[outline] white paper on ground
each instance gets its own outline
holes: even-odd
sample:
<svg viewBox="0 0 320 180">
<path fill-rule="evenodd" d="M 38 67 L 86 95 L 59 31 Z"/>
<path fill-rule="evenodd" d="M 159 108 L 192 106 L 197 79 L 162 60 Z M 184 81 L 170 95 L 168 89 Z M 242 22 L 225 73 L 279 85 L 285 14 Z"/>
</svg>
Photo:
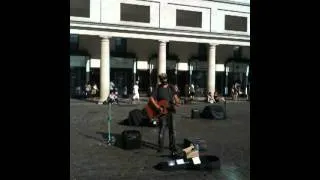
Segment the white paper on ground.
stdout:
<svg viewBox="0 0 320 180">
<path fill-rule="evenodd" d="M 197 165 L 195 164 L 201 164 L 200 158 L 198 157 L 194 157 L 193 159 L 192 157 L 193 164 Z"/>
<path fill-rule="evenodd" d="M 177 159 L 176 162 L 178 165 L 184 164 L 184 160 L 182 159 Z"/>
</svg>

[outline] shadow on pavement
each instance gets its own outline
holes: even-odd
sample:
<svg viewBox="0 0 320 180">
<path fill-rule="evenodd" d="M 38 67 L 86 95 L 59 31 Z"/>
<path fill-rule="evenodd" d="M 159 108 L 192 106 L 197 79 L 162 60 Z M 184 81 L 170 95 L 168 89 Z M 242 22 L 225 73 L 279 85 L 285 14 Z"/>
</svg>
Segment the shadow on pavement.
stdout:
<svg viewBox="0 0 320 180">
<path fill-rule="evenodd" d="M 134 125 L 130 124 L 128 118 L 127 118 L 123 120 L 118 123 L 120 125 L 124 126 L 139 127 L 158 127 L 156 126 L 151 124 L 149 120 L 150 119 L 144 119 L 141 123 L 140 125 Z"/>
<path fill-rule="evenodd" d="M 122 135 L 120 134 L 115 133 L 111 133 L 110 135 L 115 138 L 115 142 L 114 146 L 118 147 L 119 148 L 123 149 Z M 107 143 L 108 137 L 108 133 L 106 132 L 97 132 L 95 133 L 101 135 L 101 138 L 105 141 L 103 142 Z"/>
</svg>

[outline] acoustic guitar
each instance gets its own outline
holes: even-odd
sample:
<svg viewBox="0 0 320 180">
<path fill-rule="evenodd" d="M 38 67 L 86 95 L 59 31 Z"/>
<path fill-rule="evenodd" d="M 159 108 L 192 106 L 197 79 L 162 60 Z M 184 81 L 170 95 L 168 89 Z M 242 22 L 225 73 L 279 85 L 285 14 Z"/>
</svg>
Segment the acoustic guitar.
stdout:
<svg viewBox="0 0 320 180">
<path fill-rule="evenodd" d="M 150 98 L 146 106 L 145 107 L 146 112 L 149 119 L 152 120 L 157 119 L 162 115 L 164 115 L 168 113 L 171 107 L 169 102 L 167 100 L 163 100 L 157 101 L 156 102 L 159 106 L 163 108 L 163 112 L 159 112 L 159 111 L 153 104 L 150 100 Z"/>
</svg>

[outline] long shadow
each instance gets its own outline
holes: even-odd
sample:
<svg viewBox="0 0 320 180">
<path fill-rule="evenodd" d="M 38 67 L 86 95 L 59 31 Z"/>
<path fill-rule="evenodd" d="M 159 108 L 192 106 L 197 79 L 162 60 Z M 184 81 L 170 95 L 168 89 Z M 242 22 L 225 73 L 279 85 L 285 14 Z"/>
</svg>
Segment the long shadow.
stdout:
<svg viewBox="0 0 320 180">
<path fill-rule="evenodd" d="M 111 136 L 114 136 L 116 140 L 115 146 L 117 147 L 125 150 L 123 145 L 124 143 L 123 144 L 123 139 L 121 134 L 115 134 L 111 133 Z M 144 147 L 149 148 L 155 150 L 157 150 L 158 145 L 145 141 L 142 140 L 141 142 L 141 146 Z M 106 142 L 108 138 L 108 133 L 102 132 L 97 132 L 95 133 L 101 135 L 102 139 L 104 139 L 103 142 Z M 101 139 L 97 139 L 100 141 L 101 141 Z M 98 140 L 95 138 L 94 138 L 94 139 Z"/>
<path fill-rule="evenodd" d="M 79 132 L 77 133 L 89 139 L 92 139 L 99 142 L 103 144 L 107 144 L 108 138 L 108 133 L 102 132 L 97 132 L 95 133 L 101 135 L 101 137 L 97 137 L 90 135 L 82 133 L 83 132 Z M 110 135 L 114 137 L 115 137 L 116 140 L 114 146 L 121 148 L 122 148 L 122 146 L 121 141 L 117 141 L 120 140 L 121 140 L 121 134 L 111 133 Z"/>
<path fill-rule="evenodd" d="M 158 127 L 156 126 L 151 124 L 149 120 L 150 119 L 143 119 L 140 125 L 136 125 L 130 124 L 129 120 L 127 119 L 129 118 L 127 118 L 123 120 L 118 123 L 120 125 L 124 126 L 139 127 Z"/>
<path fill-rule="evenodd" d="M 87 134 L 81 133 L 83 132 L 78 132 L 78 134 L 83 136 L 89 139 L 92 139 L 102 143 L 105 143 L 105 140 L 103 139 L 98 138 Z"/>
<path fill-rule="evenodd" d="M 122 135 L 117 133 L 110 133 L 111 137 L 114 137 L 115 138 L 115 142 L 114 146 L 115 146 L 121 149 L 125 149 L 123 147 Z M 107 142 L 108 138 L 108 133 L 104 132 L 97 132 L 95 133 L 101 135 L 101 138 L 104 139 L 104 142 Z"/>
</svg>

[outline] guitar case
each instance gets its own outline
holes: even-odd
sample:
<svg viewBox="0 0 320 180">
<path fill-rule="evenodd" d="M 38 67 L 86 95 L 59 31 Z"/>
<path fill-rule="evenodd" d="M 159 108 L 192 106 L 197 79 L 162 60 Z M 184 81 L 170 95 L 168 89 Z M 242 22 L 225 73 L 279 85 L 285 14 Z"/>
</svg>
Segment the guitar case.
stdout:
<svg viewBox="0 0 320 180">
<path fill-rule="evenodd" d="M 184 163 L 182 164 L 180 164 L 176 161 L 180 159 L 172 159 L 166 162 L 161 162 L 159 163 L 155 166 L 153 167 L 157 170 L 164 171 L 170 171 L 189 170 L 207 171 L 211 171 L 215 169 L 220 169 L 221 165 L 220 159 L 218 157 L 209 155 L 199 156 L 201 163 L 199 164 L 194 164 L 192 160 L 190 159 L 184 159 Z"/>
</svg>

